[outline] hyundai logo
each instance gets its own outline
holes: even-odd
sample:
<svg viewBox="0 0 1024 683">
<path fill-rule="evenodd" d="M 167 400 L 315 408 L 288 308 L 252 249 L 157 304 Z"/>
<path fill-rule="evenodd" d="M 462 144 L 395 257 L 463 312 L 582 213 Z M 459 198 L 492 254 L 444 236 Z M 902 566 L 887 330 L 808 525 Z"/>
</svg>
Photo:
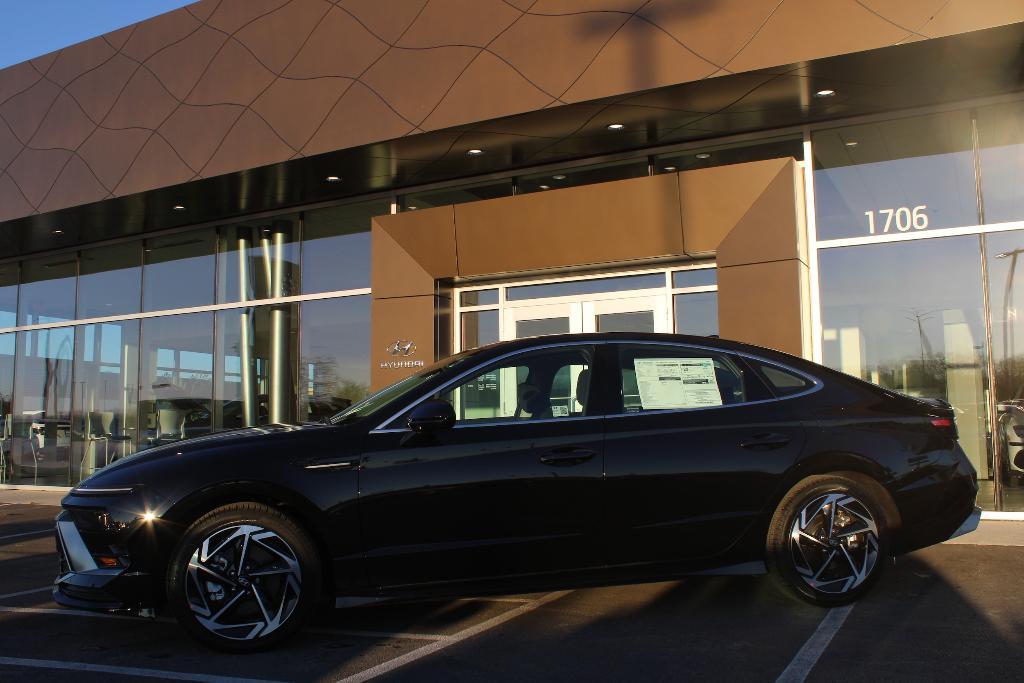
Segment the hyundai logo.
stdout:
<svg viewBox="0 0 1024 683">
<path fill-rule="evenodd" d="M 415 342 L 411 340 L 405 340 L 399 339 L 387 347 L 387 352 L 392 356 L 409 356 L 415 353 L 417 349 L 417 346 Z"/>
</svg>

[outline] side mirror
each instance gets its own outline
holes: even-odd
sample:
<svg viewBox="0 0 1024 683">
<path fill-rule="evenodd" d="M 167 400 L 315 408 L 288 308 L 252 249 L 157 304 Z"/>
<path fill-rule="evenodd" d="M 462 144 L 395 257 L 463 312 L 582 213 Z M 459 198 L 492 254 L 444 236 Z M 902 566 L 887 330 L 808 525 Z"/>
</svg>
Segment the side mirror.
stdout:
<svg viewBox="0 0 1024 683">
<path fill-rule="evenodd" d="M 408 418 L 408 426 L 414 432 L 420 434 L 430 433 L 450 428 L 455 424 L 456 418 L 455 411 L 451 404 L 444 400 L 432 399 L 424 402 L 415 407 Z"/>
</svg>

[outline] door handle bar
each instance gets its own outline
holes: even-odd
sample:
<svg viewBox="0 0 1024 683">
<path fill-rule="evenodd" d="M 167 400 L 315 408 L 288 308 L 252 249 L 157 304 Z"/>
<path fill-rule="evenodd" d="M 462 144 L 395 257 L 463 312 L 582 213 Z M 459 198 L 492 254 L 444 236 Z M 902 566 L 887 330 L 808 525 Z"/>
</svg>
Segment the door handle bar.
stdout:
<svg viewBox="0 0 1024 683">
<path fill-rule="evenodd" d="M 749 440 L 741 442 L 740 447 L 753 450 L 768 450 L 781 448 L 791 443 L 792 437 L 783 434 L 775 433 L 754 434 Z"/>
<path fill-rule="evenodd" d="M 593 458 L 596 454 L 594 450 L 572 446 L 552 449 L 543 453 L 538 459 L 541 463 L 553 466 L 569 466 L 583 463 Z"/>
</svg>

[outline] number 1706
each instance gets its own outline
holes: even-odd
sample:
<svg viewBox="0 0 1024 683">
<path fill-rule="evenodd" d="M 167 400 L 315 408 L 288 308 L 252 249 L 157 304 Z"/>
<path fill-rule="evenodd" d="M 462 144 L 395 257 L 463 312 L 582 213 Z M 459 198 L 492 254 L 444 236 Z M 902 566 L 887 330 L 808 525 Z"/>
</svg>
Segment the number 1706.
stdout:
<svg viewBox="0 0 1024 683">
<path fill-rule="evenodd" d="M 893 226 L 900 232 L 906 232 L 912 229 L 921 230 L 928 228 L 928 217 L 926 213 L 927 205 L 919 205 L 912 208 L 904 207 L 864 211 L 868 221 L 869 233 L 874 234 L 878 233 L 876 225 L 880 224 L 883 215 L 885 219 L 880 233 L 888 233 Z M 876 222 L 876 212 L 879 216 Z"/>
</svg>

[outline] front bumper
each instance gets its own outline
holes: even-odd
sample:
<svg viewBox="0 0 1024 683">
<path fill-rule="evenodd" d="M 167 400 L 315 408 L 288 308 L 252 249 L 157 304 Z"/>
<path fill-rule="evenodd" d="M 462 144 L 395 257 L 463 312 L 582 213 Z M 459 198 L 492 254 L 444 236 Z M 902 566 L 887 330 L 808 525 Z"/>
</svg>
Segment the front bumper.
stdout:
<svg viewBox="0 0 1024 683">
<path fill-rule="evenodd" d="M 136 611 L 150 606 L 153 586 L 152 577 L 149 573 L 133 570 L 129 567 L 107 568 L 99 567 L 73 521 L 61 515 L 56 524 L 56 542 L 58 554 L 58 573 L 52 592 L 54 601 L 63 606 L 84 609 L 111 611 Z"/>
</svg>

